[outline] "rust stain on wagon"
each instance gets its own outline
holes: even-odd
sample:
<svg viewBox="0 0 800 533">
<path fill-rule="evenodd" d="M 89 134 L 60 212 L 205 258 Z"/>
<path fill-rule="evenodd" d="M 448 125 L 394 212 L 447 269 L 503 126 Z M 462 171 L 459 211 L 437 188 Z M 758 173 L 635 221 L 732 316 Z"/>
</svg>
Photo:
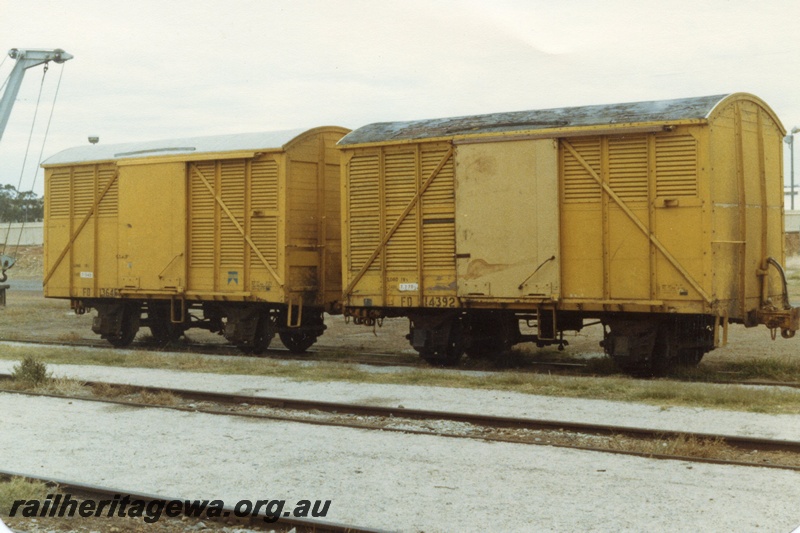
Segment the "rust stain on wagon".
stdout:
<svg viewBox="0 0 800 533">
<path fill-rule="evenodd" d="M 464 279 L 470 280 L 475 279 L 497 272 L 504 270 L 510 267 L 510 265 L 504 264 L 491 264 L 482 259 L 476 259 L 469 263 Z"/>
</svg>

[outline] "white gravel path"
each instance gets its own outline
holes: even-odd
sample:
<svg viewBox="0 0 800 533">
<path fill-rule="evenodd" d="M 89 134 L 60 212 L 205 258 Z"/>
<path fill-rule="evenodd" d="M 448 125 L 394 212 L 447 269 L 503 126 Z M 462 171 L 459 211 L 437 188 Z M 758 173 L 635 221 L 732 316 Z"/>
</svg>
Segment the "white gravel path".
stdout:
<svg viewBox="0 0 800 533">
<path fill-rule="evenodd" d="M 509 392 L 401 385 L 361 384 L 334 382 L 301 382 L 280 378 L 255 376 L 223 375 L 147 369 L 68 365 L 48 365 L 57 376 L 122 383 L 304 399 L 320 399 L 329 401 L 391 406 L 401 405 L 411 409 L 425 409 L 580 422 L 643 427 L 664 430 L 688 431 L 728 435 L 737 435 L 800 441 L 800 415 L 775 415 L 682 407 L 663 408 L 656 406 L 634 403 L 539 396 Z M 12 361 L 0 361 L 0 372 L 9 372 L 16 363 Z"/>
<path fill-rule="evenodd" d="M 238 418 L 0 393 L 0 468 L 140 491 L 190 498 L 220 498 L 231 504 L 241 499 L 332 499 L 329 519 L 364 526 L 409 531 L 788 531 L 800 524 L 800 474 L 785 471 L 652 460 L 538 446 L 475 441 Z"/>
</svg>

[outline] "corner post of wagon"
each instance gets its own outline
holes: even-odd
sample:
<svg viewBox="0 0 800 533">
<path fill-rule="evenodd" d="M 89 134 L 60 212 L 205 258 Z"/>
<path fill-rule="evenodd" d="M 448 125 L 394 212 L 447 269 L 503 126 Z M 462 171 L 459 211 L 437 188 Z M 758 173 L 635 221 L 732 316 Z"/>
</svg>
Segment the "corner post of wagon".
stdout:
<svg viewBox="0 0 800 533">
<path fill-rule="evenodd" d="M 385 317 L 408 316 L 410 344 L 433 364 L 456 365 L 464 353 L 474 357 L 491 357 L 521 342 L 565 347 L 564 331 L 580 331 L 586 323 L 603 323 L 603 348 L 625 371 L 657 374 L 678 363 L 693 365 L 727 338 L 727 324 L 764 325 L 788 338 L 798 329 L 798 309 L 790 306 L 784 272 L 782 138 L 785 130 L 773 111 L 755 95 L 739 94 L 375 124 L 356 129 L 337 143 L 343 154 L 343 312 L 357 323 L 371 325 Z"/>
</svg>

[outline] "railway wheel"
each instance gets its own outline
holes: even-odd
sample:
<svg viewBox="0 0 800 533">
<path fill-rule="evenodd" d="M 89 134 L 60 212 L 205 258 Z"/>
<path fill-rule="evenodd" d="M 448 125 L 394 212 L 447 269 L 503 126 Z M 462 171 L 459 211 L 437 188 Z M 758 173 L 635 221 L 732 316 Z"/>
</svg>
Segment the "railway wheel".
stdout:
<svg viewBox="0 0 800 533">
<path fill-rule="evenodd" d="M 705 355 L 706 350 L 701 348 L 689 348 L 678 350 L 677 363 L 684 366 L 697 366 Z"/>
<path fill-rule="evenodd" d="M 491 357 L 492 355 L 501 353 L 505 351 L 502 343 L 496 339 L 485 339 L 481 340 L 475 340 L 471 341 L 465 351 L 466 355 L 470 358 L 479 359 L 486 359 Z"/>
<path fill-rule="evenodd" d="M 610 332 L 606 333 L 603 343 L 606 352 L 624 372 L 634 375 L 649 376 L 655 375 L 667 360 L 671 347 L 667 341 L 670 340 L 657 320 L 623 319 L 610 322 Z"/>
<path fill-rule="evenodd" d="M 278 324 L 282 325 L 281 331 L 279 331 L 280 340 L 289 351 L 294 354 L 302 354 L 315 343 L 318 337 L 323 334 L 326 327 L 324 323 L 324 313 L 320 310 L 307 309 L 303 314 L 301 323 L 299 327 L 283 327 L 283 325 L 288 325 L 289 321 L 285 313 L 279 315 L 276 319 Z"/>
<path fill-rule="evenodd" d="M 173 323 L 170 316 L 170 310 L 169 305 L 157 304 L 148 304 L 148 326 L 155 341 L 159 345 L 164 346 L 178 341 L 185 330 L 182 324 Z"/>
<path fill-rule="evenodd" d="M 140 314 L 140 310 L 138 306 L 129 305 L 125 305 L 121 312 L 119 331 L 115 334 L 105 336 L 109 343 L 116 347 L 125 347 L 131 344 L 139 330 Z"/>
<path fill-rule="evenodd" d="M 425 361 L 434 366 L 451 367 L 457 366 L 460 362 L 465 350 L 465 339 L 463 330 L 460 320 L 453 320 L 449 327 L 449 331 L 446 343 L 438 348 L 423 348 L 418 350 L 421 356 Z"/>
<path fill-rule="evenodd" d="M 463 333 L 464 339 L 464 348 L 467 355 L 473 358 L 484 358 L 501 355 L 506 352 L 519 341 L 520 336 L 519 323 L 514 315 L 478 315 L 471 318 Z"/>
<path fill-rule="evenodd" d="M 289 351 L 294 354 L 302 354 L 316 342 L 317 336 L 311 333 L 303 331 L 283 331 L 279 333 L 280 340 Z"/>
<path fill-rule="evenodd" d="M 271 314 L 265 314 L 259 318 L 254 340 L 252 345 L 250 348 L 250 353 L 257 355 L 262 355 L 268 348 L 275 334 L 275 320 Z"/>
<path fill-rule="evenodd" d="M 656 338 L 656 342 L 652 354 L 646 366 L 642 368 L 642 373 L 647 376 L 658 377 L 666 375 L 677 359 L 678 341 L 672 329 L 663 324 L 659 328 Z"/>
<path fill-rule="evenodd" d="M 185 330 L 180 324 L 175 324 L 168 320 L 167 320 L 156 325 L 151 324 L 150 329 L 153 336 L 157 344 L 162 345 L 168 345 L 177 342 L 183 334 Z"/>
<path fill-rule="evenodd" d="M 611 331 L 604 341 L 606 351 L 624 371 L 637 375 L 658 376 L 666 374 L 675 365 L 696 366 L 707 352 L 714 349 L 714 317 L 687 315 L 689 316 L 667 317 L 656 321 L 644 320 L 621 320 L 611 323 Z"/>
</svg>

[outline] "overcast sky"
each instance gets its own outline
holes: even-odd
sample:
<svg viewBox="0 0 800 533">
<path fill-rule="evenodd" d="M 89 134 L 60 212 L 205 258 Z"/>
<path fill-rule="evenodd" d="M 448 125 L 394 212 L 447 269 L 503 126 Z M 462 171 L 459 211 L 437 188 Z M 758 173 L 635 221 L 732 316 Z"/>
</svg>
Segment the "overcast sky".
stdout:
<svg viewBox="0 0 800 533">
<path fill-rule="evenodd" d="M 76 57 L 65 65 L 44 158 L 67 147 L 86 144 L 88 135 L 99 135 L 101 144 L 218 134 L 303 128 L 332 124 L 353 128 L 373 122 L 709 95 L 743 91 L 760 96 L 775 110 L 787 129 L 800 125 L 800 3 L 796 0 L 583 0 L 396 0 L 392 1 L 146 0 L 119 2 L 112 0 L 0 0 L 0 62 L 10 48 L 62 48 Z M 42 76 L 42 67 L 29 70 L 0 148 L 0 182 L 43 193 L 42 172 L 34 179 L 51 103 L 63 66 L 52 66 L 47 75 L 38 120 L 24 173 L 23 162 Z M 9 58 L 0 68 L 0 84 L 4 81 L 14 61 Z"/>
</svg>

